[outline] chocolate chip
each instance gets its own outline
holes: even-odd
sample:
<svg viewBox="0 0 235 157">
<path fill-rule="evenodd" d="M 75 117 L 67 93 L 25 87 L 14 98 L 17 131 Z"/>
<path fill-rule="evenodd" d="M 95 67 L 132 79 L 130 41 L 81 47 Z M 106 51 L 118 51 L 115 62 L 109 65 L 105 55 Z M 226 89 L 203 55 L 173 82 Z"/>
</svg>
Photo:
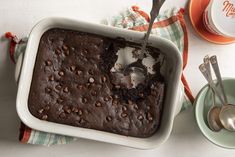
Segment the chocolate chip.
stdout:
<svg viewBox="0 0 235 157">
<path fill-rule="evenodd" d="M 154 120 L 153 119 L 152 115 L 149 113 L 147 113 L 147 119 L 150 121 Z"/>
<path fill-rule="evenodd" d="M 113 100 L 112 103 L 112 105 L 117 105 L 118 103 L 118 101 L 117 100 Z"/>
<path fill-rule="evenodd" d="M 73 107 L 72 108 L 72 112 L 78 113 L 79 110 L 77 109 L 79 108 Z"/>
<path fill-rule="evenodd" d="M 127 111 L 127 107 L 125 106 L 123 106 L 122 109 L 123 111 Z"/>
<path fill-rule="evenodd" d="M 106 119 L 109 123 L 112 119 L 112 117 L 111 116 L 107 116 Z"/>
<path fill-rule="evenodd" d="M 82 103 L 87 103 L 88 99 L 87 101 L 87 98 L 82 98 Z"/>
<path fill-rule="evenodd" d="M 62 90 L 66 93 L 68 93 L 69 92 L 68 87 L 66 87 Z"/>
<path fill-rule="evenodd" d="M 137 108 L 139 108 L 137 104 L 134 104 L 134 109 L 137 110 L 139 109 Z"/>
<path fill-rule="evenodd" d="M 99 102 L 98 102 L 94 105 L 97 107 L 101 107 L 103 105 Z"/>
<path fill-rule="evenodd" d="M 149 110 L 152 108 L 149 106 L 146 107 L 148 111 Z"/>
<path fill-rule="evenodd" d="M 47 120 L 48 116 L 47 115 L 43 115 L 42 118 L 42 120 Z"/>
<path fill-rule="evenodd" d="M 139 96 L 142 98 L 144 98 L 144 94 L 143 93 L 139 93 Z"/>
<path fill-rule="evenodd" d="M 49 104 L 48 106 L 47 104 L 45 107 L 45 110 L 49 110 L 50 108 Z"/>
<path fill-rule="evenodd" d="M 57 90 L 61 90 L 62 88 L 62 86 L 60 85 L 56 85 L 55 88 Z"/>
<path fill-rule="evenodd" d="M 71 113 L 71 109 L 69 107 L 64 109 L 65 113 L 71 114 L 69 113 Z"/>
<path fill-rule="evenodd" d="M 68 50 L 68 47 L 65 45 L 63 45 L 62 48 L 64 50 Z"/>
<path fill-rule="evenodd" d="M 128 116 L 127 115 L 126 113 L 122 113 L 121 116 L 122 117 L 124 118 Z"/>
<path fill-rule="evenodd" d="M 140 115 L 136 118 L 139 120 L 143 120 L 145 118 L 141 115 Z"/>
<path fill-rule="evenodd" d="M 38 112 L 40 114 L 42 114 L 44 110 L 45 109 L 39 109 Z"/>
<path fill-rule="evenodd" d="M 46 66 L 51 66 L 52 64 L 53 63 L 49 60 L 46 61 Z"/>
<path fill-rule="evenodd" d="M 100 54 L 96 55 L 96 59 L 100 59 L 100 55 L 98 55 Z"/>
<path fill-rule="evenodd" d="M 52 91 L 51 88 L 47 87 L 46 86 L 45 90 L 48 94 L 49 93 Z"/>
<path fill-rule="evenodd" d="M 55 52 L 57 55 L 61 54 L 61 50 L 60 49 L 56 49 Z"/>
<path fill-rule="evenodd" d="M 67 105 L 63 106 L 63 110 L 69 109 L 69 107 L 70 106 Z"/>
<path fill-rule="evenodd" d="M 90 77 L 89 80 L 90 83 L 94 83 L 94 81 L 95 81 L 93 77 Z"/>
<path fill-rule="evenodd" d="M 87 72 L 91 75 L 94 75 L 94 71 L 91 69 Z M 94 65 L 93 64 L 93 66 L 94 66 Z"/>
<path fill-rule="evenodd" d="M 79 110 L 78 113 L 79 117 L 80 116 L 83 114 L 82 110 Z"/>
<path fill-rule="evenodd" d="M 94 49 L 98 50 L 98 46 L 95 44 L 96 45 L 92 45 Z"/>
<path fill-rule="evenodd" d="M 50 76 L 49 77 L 49 81 L 54 81 L 54 76 L 52 75 Z"/>
<path fill-rule="evenodd" d="M 91 83 L 86 83 L 86 86 L 89 87 L 90 87 Z"/>
<path fill-rule="evenodd" d="M 84 52 L 86 55 L 88 53 L 88 49 L 85 49 Z"/>
<path fill-rule="evenodd" d="M 155 90 L 151 90 L 151 95 L 156 96 L 157 96 L 157 92 Z"/>
<path fill-rule="evenodd" d="M 59 71 L 58 75 L 59 73 L 59 76 L 64 76 L 64 71 Z"/>
<path fill-rule="evenodd" d="M 97 92 L 95 91 L 91 91 L 91 95 L 94 96 L 98 95 L 97 94 Z"/>
<path fill-rule="evenodd" d="M 76 70 L 76 66 L 71 66 L 70 69 L 71 71 L 75 71 Z"/>
<path fill-rule="evenodd" d="M 61 113 L 60 113 L 59 117 L 61 118 L 65 118 L 66 116 L 67 115 L 63 112 Z"/>
<path fill-rule="evenodd" d="M 82 71 L 81 70 L 77 70 L 76 74 L 79 75 L 83 74 L 82 73 Z"/>
<path fill-rule="evenodd" d="M 57 103 L 62 103 L 63 101 L 63 99 L 59 98 L 57 99 Z"/>
<path fill-rule="evenodd" d="M 101 79 L 103 83 L 106 82 L 107 78 L 104 76 L 102 76 Z"/>
<path fill-rule="evenodd" d="M 109 97 L 104 97 L 104 101 L 109 101 Z"/>
<path fill-rule="evenodd" d="M 121 86 L 119 85 L 115 85 L 115 88 L 120 89 Z"/>
<path fill-rule="evenodd" d="M 64 55 L 67 56 L 69 56 L 70 53 L 69 50 L 65 50 L 67 51 L 64 51 Z"/>
<path fill-rule="evenodd" d="M 115 99 L 118 99 L 119 97 L 116 93 L 114 96 Z"/>
<path fill-rule="evenodd" d="M 81 90 L 82 88 L 83 90 L 83 85 L 78 85 L 77 88 Z"/>
</svg>

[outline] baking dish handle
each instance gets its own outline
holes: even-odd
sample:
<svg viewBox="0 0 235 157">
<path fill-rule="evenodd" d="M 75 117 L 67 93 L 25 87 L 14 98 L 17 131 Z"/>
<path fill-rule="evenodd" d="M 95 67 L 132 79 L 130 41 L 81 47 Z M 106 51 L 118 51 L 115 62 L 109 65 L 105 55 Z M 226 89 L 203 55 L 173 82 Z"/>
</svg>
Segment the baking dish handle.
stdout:
<svg viewBox="0 0 235 157">
<path fill-rule="evenodd" d="M 15 80 L 18 85 L 18 83 L 20 75 L 23 62 L 24 55 L 26 48 L 27 44 L 27 40 L 28 40 L 26 36 L 25 38 L 23 38 L 16 43 L 14 50 L 12 53 L 13 57 L 14 55 L 14 60 L 16 61 L 15 68 Z"/>
<path fill-rule="evenodd" d="M 18 55 L 20 56 L 18 56 L 15 68 L 15 79 L 16 83 L 18 83 L 20 74 L 21 73 L 21 69 L 23 61 L 24 54 L 22 53 L 20 54 Z"/>
<path fill-rule="evenodd" d="M 176 101 L 177 103 L 175 111 L 175 116 L 179 114 L 182 109 L 183 105 L 185 102 L 184 91 L 184 87 L 181 81 L 178 88 L 178 93 L 177 91 L 178 95 L 178 100 Z"/>
</svg>

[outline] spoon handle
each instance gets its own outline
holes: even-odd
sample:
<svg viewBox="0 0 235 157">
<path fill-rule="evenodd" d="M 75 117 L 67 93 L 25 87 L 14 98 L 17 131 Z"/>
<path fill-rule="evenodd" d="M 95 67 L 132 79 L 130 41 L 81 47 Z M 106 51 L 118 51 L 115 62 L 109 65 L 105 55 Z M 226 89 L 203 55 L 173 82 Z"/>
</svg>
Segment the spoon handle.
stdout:
<svg viewBox="0 0 235 157">
<path fill-rule="evenodd" d="M 215 56 L 211 56 L 210 59 L 211 64 L 214 71 L 217 79 L 219 83 L 222 93 L 224 98 L 225 104 L 228 104 L 227 97 L 225 93 L 224 87 L 223 85 L 220 71 L 217 59 L 218 58 L 214 55 Z"/>
<path fill-rule="evenodd" d="M 150 21 L 147 32 L 144 37 L 144 40 L 141 48 L 141 52 L 142 52 L 140 56 L 141 60 L 143 58 L 147 44 L 149 36 L 150 36 L 150 33 L 152 29 L 153 24 L 155 20 L 155 19 L 159 13 L 159 12 L 161 8 L 161 7 L 165 1 L 166 0 L 153 0 L 152 4 L 152 8 L 150 14 Z"/>
<path fill-rule="evenodd" d="M 206 55 L 203 60 L 205 65 L 206 71 L 207 69 L 209 79 L 213 80 L 212 77 L 210 63 L 210 59 L 209 55 Z M 212 93 L 212 104 L 214 107 L 215 103 L 215 98 L 213 89 L 211 89 Z"/>
<path fill-rule="evenodd" d="M 204 63 L 200 65 L 199 68 L 199 69 L 207 81 L 209 85 L 214 92 L 218 97 L 220 100 L 222 104 L 224 104 L 224 100 L 222 98 L 220 94 L 216 88 L 214 84 L 212 79 L 210 78 L 207 70 Z"/>
<path fill-rule="evenodd" d="M 213 80 L 212 77 L 210 65 L 210 57 L 207 55 L 206 55 L 203 60 L 205 65 L 206 70 L 207 68 L 208 76 L 209 76 L 211 80 Z"/>
</svg>

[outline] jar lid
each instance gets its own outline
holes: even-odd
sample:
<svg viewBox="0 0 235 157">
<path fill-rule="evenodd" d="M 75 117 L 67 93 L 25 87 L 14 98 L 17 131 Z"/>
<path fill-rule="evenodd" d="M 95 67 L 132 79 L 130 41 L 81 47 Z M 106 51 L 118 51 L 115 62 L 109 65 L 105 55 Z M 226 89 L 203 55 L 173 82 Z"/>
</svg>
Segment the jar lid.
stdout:
<svg viewBox="0 0 235 157">
<path fill-rule="evenodd" d="M 213 23 L 220 32 L 225 35 L 231 37 L 235 37 L 235 0 L 213 0 L 211 8 L 211 16 Z"/>
</svg>

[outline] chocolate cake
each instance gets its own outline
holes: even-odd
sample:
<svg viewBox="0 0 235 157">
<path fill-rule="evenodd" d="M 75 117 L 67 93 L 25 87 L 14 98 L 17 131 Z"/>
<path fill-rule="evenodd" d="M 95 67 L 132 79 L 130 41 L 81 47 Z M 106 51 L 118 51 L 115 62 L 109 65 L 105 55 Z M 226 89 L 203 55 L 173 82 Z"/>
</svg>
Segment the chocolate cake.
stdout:
<svg viewBox="0 0 235 157">
<path fill-rule="evenodd" d="M 159 128 L 164 94 L 164 79 L 160 73 L 160 64 L 154 65 L 155 74 L 148 74 L 143 82 L 132 88 L 132 84 L 129 76 L 125 76 L 120 72 L 110 72 L 118 58 L 117 53 L 119 49 L 126 46 L 135 47 L 140 46 L 122 39 L 113 39 L 93 34 L 63 29 L 55 28 L 45 32 L 41 38 L 36 59 L 28 101 L 28 106 L 32 115 L 42 120 L 79 127 L 94 129 L 118 134 L 136 137 L 148 137 L 155 133 L 158 128 Z M 149 49 L 155 57 L 159 55 L 159 50 L 151 47 Z"/>
</svg>

